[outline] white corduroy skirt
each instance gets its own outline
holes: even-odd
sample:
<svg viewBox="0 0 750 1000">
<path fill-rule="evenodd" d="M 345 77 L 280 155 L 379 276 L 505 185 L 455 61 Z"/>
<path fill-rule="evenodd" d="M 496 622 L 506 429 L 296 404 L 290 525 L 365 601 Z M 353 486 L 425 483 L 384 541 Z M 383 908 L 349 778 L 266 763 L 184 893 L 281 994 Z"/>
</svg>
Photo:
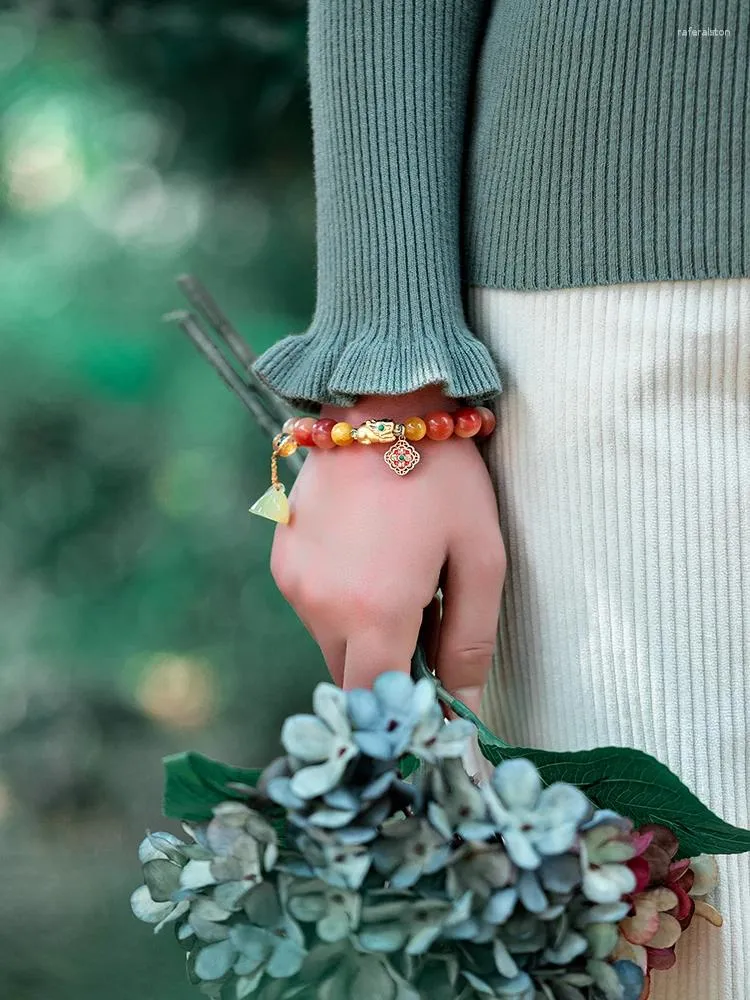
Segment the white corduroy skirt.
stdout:
<svg viewBox="0 0 750 1000">
<path fill-rule="evenodd" d="M 490 727 L 512 743 L 556 749 L 580 749 L 600 745 L 630 745 L 664 760 L 715 812 L 734 824 L 749 827 L 750 611 L 750 279 L 645 283 L 534 291 L 470 287 L 466 306 L 471 327 L 492 352 L 504 379 L 504 391 L 497 401 L 498 429 L 488 446 L 488 460 L 497 491 L 508 564 L 495 661 L 483 708 Z M 676 968 L 653 976 L 653 1000 L 750 1000 L 750 861 L 746 855 L 720 858 L 721 884 L 712 900 L 726 918 L 721 930 L 697 919 L 678 944 Z"/>
</svg>

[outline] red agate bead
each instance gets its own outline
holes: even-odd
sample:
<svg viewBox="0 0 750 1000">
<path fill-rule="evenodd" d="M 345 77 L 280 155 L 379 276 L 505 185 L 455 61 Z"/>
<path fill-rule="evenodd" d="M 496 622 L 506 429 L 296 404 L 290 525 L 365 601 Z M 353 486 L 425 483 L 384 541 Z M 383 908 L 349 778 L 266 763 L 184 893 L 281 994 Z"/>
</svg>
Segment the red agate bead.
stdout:
<svg viewBox="0 0 750 1000">
<path fill-rule="evenodd" d="M 476 407 L 481 419 L 481 428 L 477 436 L 480 438 L 485 438 L 492 434 L 496 426 L 496 417 L 493 411 L 488 408 L 483 406 Z"/>
<path fill-rule="evenodd" d="M 443 411 L 436 411 L 426 415 L 424 419 L 427 427 L 427 437 L 432 440 L 441 441 L 450 438 L 453 433 L 454 427 L 454 420 L 450 413 Z"/>
<path fill-rule="evenodd" d="M 460 408 L 454 412 L 453 417 L 455 426 L 454 431 L 455 435 L 462 438 L 469 438 L 475 436 L 480 431 L 482 424 L 481 416 L 475 407 Z"/>
<path fill-rule="evenodd" d="M 331 437 L 331 431 L 336 421 L 330 418 L 321 418 L 314 422 L 312 430 L 312 440 L 317 447 L 326 450 L 334 448 L 335 444 Z"/>
<path fill-rule="evenodd" d="M 303 417 L 296 420 L 292 431 L 294 438 L 300 446 L 306 447 L 310 447 L 314 445 L 313 434 L 313 429 L 316 422 L 314 418 L 310 417 Z"/>
</svg>

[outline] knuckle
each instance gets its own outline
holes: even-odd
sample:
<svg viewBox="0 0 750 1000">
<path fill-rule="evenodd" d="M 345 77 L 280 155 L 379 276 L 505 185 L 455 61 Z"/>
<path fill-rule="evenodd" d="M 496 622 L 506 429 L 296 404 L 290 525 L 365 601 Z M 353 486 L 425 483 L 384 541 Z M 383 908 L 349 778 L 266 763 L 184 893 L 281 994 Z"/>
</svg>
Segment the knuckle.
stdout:
<svg viewBox="0 0 750 1000">
<path fill-rule="evenodd" d="M 507 567 L 507 555 L 504 543 L 500 535 L 495 541 L 484 541 L 477 551 L 474 566 L 474 571 L 479 581 L 484 585 L 490 585 L 502 581 L 505 575 Z"/>
<path fill-rule="evenodd" d="M 495 649 L 495 640 L 494 636 L 490 639 L 467 642 L 442 651 L 440 674 L 451 686 L 482 686 L 486 681 L 491 665 Z"/>
<path fill-rule="evenodd" d="M 366 623 L 386 627 L 404 618 L 404 602 L 397 599 L 395 595 L 386 588 L 375 588 L 368 586 L 356 586 L 347 592 L 345 600 L 350 617 L 361 623 Z"/>
<path fill-rule="evenodd" d="M 450 656 L 454 664 L 458 666 L 468 666 L 479 663 L 485 663 L 491 660 L 495 647 L 495 638 L 494 634 L 491 638 L 476 640 L 459 644 L 450 651 Z"/>
</svg>

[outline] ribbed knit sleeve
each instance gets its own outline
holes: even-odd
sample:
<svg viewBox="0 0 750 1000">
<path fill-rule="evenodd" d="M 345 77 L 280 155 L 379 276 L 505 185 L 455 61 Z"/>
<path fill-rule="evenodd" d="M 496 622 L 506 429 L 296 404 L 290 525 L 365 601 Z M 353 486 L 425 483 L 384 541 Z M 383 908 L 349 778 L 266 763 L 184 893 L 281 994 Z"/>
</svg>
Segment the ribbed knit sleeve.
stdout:
<svg viewBox="0 0 750 1000">
<path fill-rule="evenodd" d="M 466 326 L 461 295 L 459 205 L 469 80 L 484 0 L 309 0 L 309 70 L 316 189 L 317 295 L 313 320 L 304 332 L 285 337 L 259 357 L 253 370 L 278 394 L 296 403 L 350 405 L 361 394 L 399 394 L 440 383 L 448 396 L 475 402 L 492 398 L 502 387 L 490 354 Z"/>
</svg>

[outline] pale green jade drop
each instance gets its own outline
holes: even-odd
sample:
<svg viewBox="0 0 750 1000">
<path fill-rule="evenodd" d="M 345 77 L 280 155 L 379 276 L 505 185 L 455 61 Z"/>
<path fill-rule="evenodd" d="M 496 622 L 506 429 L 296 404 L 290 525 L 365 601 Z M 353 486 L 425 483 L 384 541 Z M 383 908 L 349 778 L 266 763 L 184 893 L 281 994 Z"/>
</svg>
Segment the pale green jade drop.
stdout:
<svg viewBox="0 0 750 1000">
<path fill-rule="evenodd" d="M 289 523 L 290 515 L 289 504 L 283 486 L 279 488 L 272 485 L 265 492 L 249 509 L 249 512 L 276 522 L 285 524 Z"/>
</svg>

